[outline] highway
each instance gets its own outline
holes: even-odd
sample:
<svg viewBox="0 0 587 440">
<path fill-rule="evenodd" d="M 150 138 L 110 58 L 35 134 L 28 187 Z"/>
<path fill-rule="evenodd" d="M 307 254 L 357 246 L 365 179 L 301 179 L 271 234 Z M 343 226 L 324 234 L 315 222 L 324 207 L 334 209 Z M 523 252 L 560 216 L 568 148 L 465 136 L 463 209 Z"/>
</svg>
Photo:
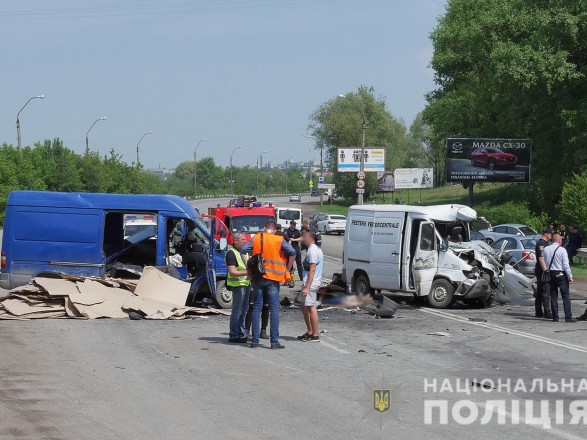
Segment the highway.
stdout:
<svg viewBox="0 0 587 440">
<path fill-rule="evenodd" d="M 218 316 L 181 321 L 67 320 L 0 321 L 0 439 L 200 439 L 436 439 L 477 438 L 487 440 L 517 438 L 541 440 L 585 438 L 585 420 L 575 417 L 585 411 L 576 405 L 585 399 L 586 389 L 580 389 L 586 357 L 585 324 L 555 323 L 534 318 L 532 307 L 525 303 L 474 310 L 456 305 L 448 310 L 436 310 L 403 300 L 395 318 L 381 320 L 359 310 L 320 310 L 321 343 L 302 343 L 295 338 L 305 330 L 299 309 L 282 307 L 280 333 L 285 350 L 255 349 L 227 343 L 228 317 Z M 339 270 L 342 236 L 324 237 L 329 271 Z M 382 413 L 375 410 L 373 389 L 390 390 L 389 409 Z M 585 296 L 572 295 L 575 314 L 583 311 Z M 217 200 L 194 202 L 201 210 Z"/>
</svg>

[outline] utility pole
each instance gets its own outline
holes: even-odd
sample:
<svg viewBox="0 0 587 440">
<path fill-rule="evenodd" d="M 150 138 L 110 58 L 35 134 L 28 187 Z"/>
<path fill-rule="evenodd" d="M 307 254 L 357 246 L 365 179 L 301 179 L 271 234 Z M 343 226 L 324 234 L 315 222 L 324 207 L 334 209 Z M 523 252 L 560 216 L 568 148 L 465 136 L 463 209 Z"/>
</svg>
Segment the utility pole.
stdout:
<svg viewBox="0 0 587 440">
<path fill-rule="evenodd" d="M 365 162 L 364 162 L 366 142 L 366 133 L 367 125 L 366 118 L 363 112 L 362 133 L 361 153 L 360 160 L 360 173 L 364 173 Z M 363 206 L 364 200 L 364 195 L 362 192 L 357 194 L 358 198 L 358 204 Z"/>
<path fill-rule="evenodd" d="M 89 137 L 88 137 L 90 132 L 96 123 L 100 121 L 102 121 L 108 119 L 104 116 L 94 121 L 93 123 L 88 130 L 86 134 L 85 141 L 86 139 L 86 157 L 89 153 Z"/>
<path fill-rule="evenodd" d="M 150 135 L 153 133 L 149 131 L 149 132 L 144 133 L 140 139 L 137 144 L 136 150 L 137 162 L 137 169 L 141 168 L 140 167 L 139 150 L 140 143 L 146 135 Z"/>
<path fill-rule="evenodd" d="M 207 139 L 201 139 L 196 146 L 194 150 L 194 198 L 198 197 L 197 196 L 197 169 L 196 171 L 197 165 L 197 150 L 201 143 L 207 141 Z"/>
<path fill-rule="evenodd" d="M 39 95 L 30 98 L 19 111 L 17 114 L 16 124 L 17 130 L 17 142 L 18 150 L 20 150 L 22 146 L 21 143 L 21 126 L 19 116 L 20 114 L 29 103 L 31 101 L 35 99 L 44 99 L 45 95 Z"/>
</svg>

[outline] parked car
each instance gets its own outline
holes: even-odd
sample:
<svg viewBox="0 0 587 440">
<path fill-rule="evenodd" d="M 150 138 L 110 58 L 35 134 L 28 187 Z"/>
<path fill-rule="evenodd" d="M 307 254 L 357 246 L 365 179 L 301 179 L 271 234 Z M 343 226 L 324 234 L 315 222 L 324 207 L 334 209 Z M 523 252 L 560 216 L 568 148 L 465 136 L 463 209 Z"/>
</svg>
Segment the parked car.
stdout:
<svg viewBox="0 0 587 440">
<path fill-rule="evenodd" d="M 491 244 L 500 239 L 506 237 L 519 237 L 534 238 L 538 239 L 540 236 L 537 232 L 528 226 L 521 224 L 501 224 L 487 229 L 483 229 L 479 231 L 483 236 L 487 243 Z"/>
<path fill-rule="evenodd" d="M 471 163 L 473 166 L 482 165 L 492 170 L 499 167 L 504 168 L 514 168 L 517 164 L 517 156 L 513 154 L 504 152 L 497 148 L 476 148 L 471 154 Z"/>
<path fill-rule="evenodd" d="M 333 233 L 338 233 L 338 235 L 342 235 L 346 228 L 347 218 L 343 215 L 336 215 L 332 214 L 330 215 L 326 215 L 326 217 L 317 222 L 317 227 L 318 231 L 328 234 Z"/>
<path fill-rule="evenodd" d="M 527 276 L 531 277 L 534 276 L 534 271 L 536 263 L 535 249 L 537 241 L 537 239 L 532 237 L 505 237 L 496 241 L 491 245 L 497 254 L 503 250 L 503 256 L 510 257 L 509 264 L 516 267 L 515 268 L 520 272 Z"/>
<path fill-rule="evenodd" d="M 320 193 L 318 189 L 312 189 L 311 191 L 311 195 L 312 197 L 316 197 L 319 196 Z"/>
<path fill-rule="evenodd" d="M 289 201 L 292 202 L 300 202 L 301 204 L 302 199 L 300 194 L 291 194 L 289 197 Z"/>
<path fill-rule="evenodd" d="M 318 222 L 323 220 L 327 219 L 328 215 L 327 213 L 322 212 L 318 212 L 311 216 L 309 220 L 311 225 L 317 228 L 317 226 Z"/>
</svg>

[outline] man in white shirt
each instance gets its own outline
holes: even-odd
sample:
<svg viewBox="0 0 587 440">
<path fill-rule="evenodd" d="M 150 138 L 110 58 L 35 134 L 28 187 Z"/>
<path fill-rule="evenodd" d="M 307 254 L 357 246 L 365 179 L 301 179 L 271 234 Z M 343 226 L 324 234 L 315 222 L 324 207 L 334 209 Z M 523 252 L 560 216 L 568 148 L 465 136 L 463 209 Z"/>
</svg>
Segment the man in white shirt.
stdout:
<svg viewBox="0 0 587 440">
<path fill-rule="evenodd" d="M 304 299 L 301 308 L 307 328 L 307 332 L 303 335 L 298 337 L 299 340 L 306 342 L 320 342 L 318 327 L 317 300 L 317 292 L 320 287 L 323 269 L 323 252 L 315 243 L 315 232 L 310 229 L 305 229 L 302 235 L 302 242 L 307 248 L 307 252 L 303 264 L 303 281 L 304 285 L 301 294 Z"/>
<path fill-rule="evenodd" d="M 563 302 L 566 323 L 578 322 L 572 315 L 570 298 L 569 285 L 573 283 L 573 278 L 566 249 L 561 246 L 563 239 L 560 234 L 554 234 L 552 244 L 544 248 L 543 254 L 547 270 L 550 272 L 550 283 L 551 305 L 553 320 L 555 322 L 559 321 L 558 310 L 558 292 L 560 291 Z"/>
</svg>

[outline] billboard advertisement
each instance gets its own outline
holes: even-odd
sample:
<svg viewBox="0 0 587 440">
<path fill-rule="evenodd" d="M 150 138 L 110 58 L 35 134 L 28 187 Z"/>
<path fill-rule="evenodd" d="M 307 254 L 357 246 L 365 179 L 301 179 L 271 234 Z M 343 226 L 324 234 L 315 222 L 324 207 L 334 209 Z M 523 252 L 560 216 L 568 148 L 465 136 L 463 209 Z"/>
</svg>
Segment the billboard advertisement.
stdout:
<svg viewBox="0 0 587 440">
<path fill-rule="evenodd" d="M 383 192 L 391 192 L 395 191 L 395 178 L 393 172 L 379 172 L 377 175 L 378 191 Z"/>
<path fill-rule="evenodd" d="M 433 188 L 433 168 L 400 168 L 395 170 L 395 189 L 414 189 Z"/>
<path fill-rule="evenodd" d="M 532 144 L 531 139 L 496 139 L 474 138 L 448 138 L 447 143 L 447 182 L 483 182 L 530 183 L 530 168 Z"/>
<path fill-rule="evenodd" d="M 339 147 L 337 150 L 337 172 L 356 172 L 360 171 L 361 155 L 361 147 Z M 385 149 L 381 148 L 365 148 L 364 163 L 364 172 L 380 172 L 385 170 Z"/>
</svg>

